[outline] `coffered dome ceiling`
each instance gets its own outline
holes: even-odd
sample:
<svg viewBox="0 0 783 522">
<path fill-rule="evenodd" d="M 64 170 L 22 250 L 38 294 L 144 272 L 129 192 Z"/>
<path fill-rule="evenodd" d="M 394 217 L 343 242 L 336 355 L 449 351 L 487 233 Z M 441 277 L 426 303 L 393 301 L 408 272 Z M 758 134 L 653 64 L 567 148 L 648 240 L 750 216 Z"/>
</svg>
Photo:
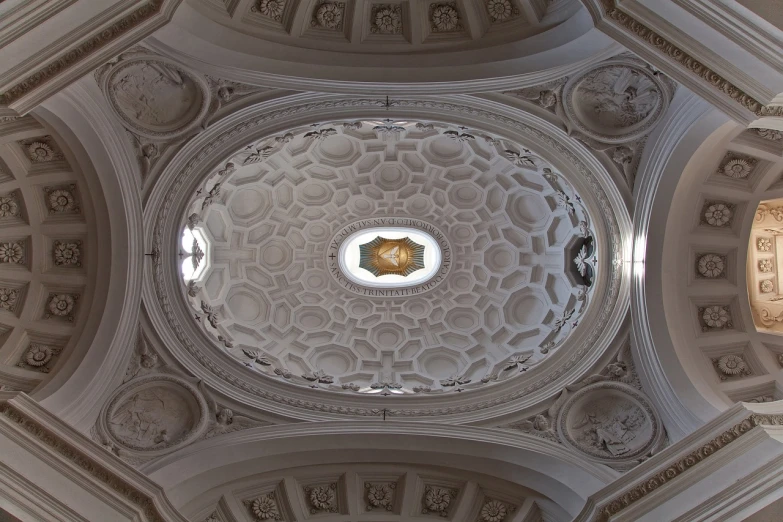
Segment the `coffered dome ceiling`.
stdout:
<svg viewBox="0 0 783 522">
<path fill-rule="evenodd" d="M 98 256 L 95 246 L 96 229 L 91 198 L 85 194 L 86 183 L 76 158 L 61 138 L 31 117 L 0 124 L 0 362 L 0 375 L 9 387 L 29 391 L 48 379 L 78 350 L 76 345 L 88 319 L 91 306 L 98 307 L 93 298 L 97 267 L 94 263 Z"/>
<path fill-rule="evenodd" d="M 256 142 L 229 158 L 210 176 L 187 211 L 188 225 L 209 242 L 208 268 L 188 284 L 189 301 L 209 337 L 239 361 L 262 374 L 312 387 L 351 392 L 405 393 L 462 391 L 509 379 L 529 370 L 562 346 L 588 307 L 597 261 L 591 219 L 579 196 L 565 179 L 553 171 L 541 157 L 507 142 L 443 124 L 399 121 L 330 123 Z M 409 241 L 425 252 L 436 251 L 439 257 L 406 276 L 396 275 L 400 282 L 383 285 L 394 274 L 379 276 L 357 266 L 357 280 L 342 262 L 346 248 L 358 256 L 361 245 L 351 243 L 351 234 L 364 232 L 367 240 L 394 235 L 395 229 L 425 245 L 427 237 L 438 238 L 425 246 Z"/>
<path fill-rule="evenodd" d="M 488 130 L 424 119 L 348 118 L 282 128 L 238 149 L 221 138 L 198 149 L 212 156 L 209 167 L 195 156 L 184 170 L 174 163 L 166 169 L 175 183 L 154 196 L 150 207 L 163 209 L 155 216 L 156 299 L 183 348 L 182 359 L 199 361 L 214 375 L 259 398 L 302 408 L 374 415 L 372 403 L 390 395 L 403 400 L 498 393 L 497 405 L 542 392 L 600 353 L 600 344 L 612 340 L 607 326 L 617 320 L 623 264 L 616 262 L 623 249 L 617 222 L 601 183 L 575 155 L 571 164 L 553 163 L 545 156 L 569 153 L 557 142 L 529 129 L 542 153 Z M 300 112 L 303 106 L 262 113 L 265 119 Z M 223 137 L 258 125 L 243 115 L 243 122 Z M 407 259 L 416 265 L 384 275 L 382 263 L 388 271 Z M 343 102 L 327 101 L 321 106 L 339 112 Z M 347 105 L 378 105 L 376 100 L 354 100 Z M 420 112 L 415 101 L 401 112 Z M 482 408 L 478 396 L 466 411 Z M 173 203 L 158 208 L 160 196 Z M 428 415 L 426 408 L 406 414 Z M 495 114 L 506 125 L 518 124 Z M 334 406 L 323 402 L 339 395 Z M 367 115 L 378 109 L 357 109 Z M 469 111 L 453 104 L 449 110 Z"/>
</svg>

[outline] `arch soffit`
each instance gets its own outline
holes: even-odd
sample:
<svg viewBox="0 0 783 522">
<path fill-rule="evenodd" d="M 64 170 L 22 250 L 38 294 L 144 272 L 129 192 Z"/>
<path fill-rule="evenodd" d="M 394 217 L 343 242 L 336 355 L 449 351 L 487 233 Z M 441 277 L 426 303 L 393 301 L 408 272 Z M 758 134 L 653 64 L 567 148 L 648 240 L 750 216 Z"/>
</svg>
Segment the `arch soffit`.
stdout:
<svg viewBox="0 0 783 522">
<path fill-rule="evenodd" d="M 531 436 L 511 434 L 501 430 L 461 426 L 449 426 L 407 422 L 364 422 L 360 423 L 324 422 L 267 427 L 236 432 L 223 437 L 193 444 L 153 462 L 141 470 L 163 487 L 174 504 L 181 507 L 205 492 L 224 484 L 262 473 L 288 468 L 293 460 L 299 465 L 347 463 L 376 460 L 385 453 L 411 452 L 412 461 L 420 464 L 447 465 L 467 471 L 478 472 L 513 482 L 542 494 L 575 516 L 591 494 L 615 480 L 619 473 L 599 464 L 592 463 L 560 447 Z M 351 452 L 339 451 L 350 446 Z M 291 448 L 307 448 L 298 451 Z"/>
<path fill-rule="evenodd" d="M 66 421 L 77 426 L 91 426 L 97 415 L 103 399 L 123 373 L 135 339 L 141 292 L 137 282 L 140 276 L 143 244 L 141 229 L 141 205 L 137 186 L 135 161 L 129 154 L 121 131 L 96 105 L 96 93 L 90 91 L 88 82 L 81 81 L 48 100 L 36 113 L 38 117 L 55 127 L 70 139 L 79 142 L 80 161 L 90 165 L 90 191 L 101 213 L 96 218 L 101 225 L 99 243 L 111 246 L 98 252 L 102 257 L 98 260 L 105 283 L 97 285 L 105 293 L 103 314 L 94 314 L 98 320 L 89 346 L 85 346 L 83 357 L 66 368 L 44 387 L 36 391 L 35 398 Z"/>
<path fill-rule="evenodd" d="M 661 293 L 657 289 L 661 287 L 663 241 L 672 200 L 685 166 L 705 140 L 728 119 L 692 93 L 680 89 L 670 107 L 669 115 L 650 137 L 647 151 L 641 160 L 638 172 L 639 183 L 634 195 L 634 274 L 632 286 L 632 346 L 637 368 L 645 388 L 655 403 L 664 420 L 669 436 L 677 441 L 694 430 L 718 413 L 702 397 L 687 377 L 676 357 L 672 340 L 664 314 L 665 308 Z"/>
</svg>

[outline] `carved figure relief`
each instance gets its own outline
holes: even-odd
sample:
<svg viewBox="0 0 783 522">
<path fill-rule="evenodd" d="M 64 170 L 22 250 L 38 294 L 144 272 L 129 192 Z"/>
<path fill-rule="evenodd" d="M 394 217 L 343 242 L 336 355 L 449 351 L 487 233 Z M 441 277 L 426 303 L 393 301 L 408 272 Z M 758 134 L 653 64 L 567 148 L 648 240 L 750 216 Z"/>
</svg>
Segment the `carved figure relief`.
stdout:
<svg viewBox="0 0 783 522">
<path fill-rule="evenodd" d="M 180 435 L 192 422 L 192 415 L 182 397 L 164 388 L 153 387 L 134 394 L 115 411 L 110 421 L 113 432 L 120 441 L 140 447 L 146 448 L 170 442 L 171 438 Z"/>
<path fill-rule="evenodd" d="M 587 136 L 608 143 L 614 143 L 631 141 L 648 132 L 650 127 L 661 118 L 668 102 L 668 89 L 659 78 L 643 65 L 627 60 L 608 60 L 602 65 L 573 78 L 566 84 L 564 91 L 564 110 L 573 123 Z"/>
<path fill-rule="evenodd" d="M 565 443 L 595 458 L 608 461 L 638 458 L 651 451 L 662 439 L 662 427 L 648 399 L 636 390 L 624 384 L 605 382 L 591 385 L 575 393 L 564 405 L 558 417 L 558 430 Z"/>
<path fill-rule="evenodd" d="M 168 139 L 180 136 L 188 132 L 204 118 L 209 107 L 210 93 L 205 80 L 186 70 L 170 60 L 146 53 L 144 48 L 121 55 L 117 62 L 98 69 L 96 76 L 116 114 L 127 128 L 136 134 L 155 139 Z"/>
<path fill-rule="evenodd" d="M 199 99 L 200 94 L 193 80 L 168 64 L 157 62 L 139 62 L 125 68 L 113 77 L 110 83 L 118 107 L 126 116 L 144 126 L 152 128 L 166 128 L 187 116 Z"/>
<path fill-rule="evenodd" d="M 137 335 L 136 347 L 135 352 L 132 357 L 123 379 L 123 384 L 135 378 L 139 377 L 151 372 L 158 367 L 159 363 L 158 359 L 158 355 L 151 350 L 142 332 L 140 326 Z"/>
<path fill-rule="evenodd" d="M 134 452 L 158 451 L 194 440 L 202 434 L 208 422 L 208 410 L 206 402 L 194 386 L 182 379 L 171 375 L 157 374 L 150 374 L 131 380 L 117 390 L 106 409 L 99 426 L 103 434 L 120 446 Z"/>
<path fill-rule="evenodd" d="M 625 53 L 603 62 L 571 77 L 562 78 L 536 86 L 509 91 L 503 93 L 536 105 L 556 115 L 573 135 L 615 167 L 632 189 L 639 163 L 648 136 L 664 115 L 676 86 L 672 80 L 657 71 L 653 71 L 646 63 L 631 53 Z M 503 2 L 499 0 L 486 3 L 489 10 L 495 5 L 500 14 Z"/>
<path fill-rule="evenodd" d="M 236 414 L 232 409 L 218 405 L 211 397 L 201 383 L 199 386 L 203 395 L 206 399 L 208 403 L 210 420 L 209 424 L 203 436 L 206 439 L 232 432 L 262 426 L 270 424 L 268 423 L 251 419 L 245 416 Z"/>
</svg>

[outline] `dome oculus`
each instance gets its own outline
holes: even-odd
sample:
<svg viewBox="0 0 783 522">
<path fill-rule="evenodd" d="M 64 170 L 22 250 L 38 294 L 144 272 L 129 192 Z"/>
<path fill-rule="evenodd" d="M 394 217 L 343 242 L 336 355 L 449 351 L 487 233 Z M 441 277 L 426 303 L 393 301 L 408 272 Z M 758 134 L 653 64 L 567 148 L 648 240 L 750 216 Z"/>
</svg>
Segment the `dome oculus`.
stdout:
<svg viewBox="0 0 783 522">
<path fill-rule="evenodd" d="M 377 227 L 363 228 L 364 223 L 360 222 L 353 226 L 361 229 L 349 235 L 339 247 L 337 268 L 348 279 L 359 285 L 378 288 L 408 288 L 432 279 L 439 270 L 444 269 L 448 271 L 450 260 L 444 265 L 443 252 L 437 240 L 426 232 L 404 227 Z M 423 221 L 390 218 L 389 223 L 402 222 L 424 226 Z"/>
<path fill-rule="evenodd" d="M 406 293 L 416 293 L 425 291 L 431 286 L 436 284 L 437 275 L 447 273 L 450 266 L 450 250 L 444 236 L 430 225 L 419 220 L 403 218 L 379 218 L 357 222 L 344 228 L 333 241 L 331 245 L 339 245 L 336 256 L 331 258 L 332 274 L 349 289 L 372 296 L 377 295 L 373 288 L 407 289 Z M 420 228 L 431 228 L 440 241 Z M 409 226 L 371 226 L 379 224 L 404 224 Z"/>
<path fill-rule="evenodd" d="M 359 246 L 360 258 L 360 267 L 368 271 L 378 278 L 387 275 L 399 275 L 405 277 L 414 272 L 425 268 L 423 259 L 425 247 L 413 241 L 407 237 L 400 239 L 389 239 L 378 236 L 370 242 Z"/>
</svg>

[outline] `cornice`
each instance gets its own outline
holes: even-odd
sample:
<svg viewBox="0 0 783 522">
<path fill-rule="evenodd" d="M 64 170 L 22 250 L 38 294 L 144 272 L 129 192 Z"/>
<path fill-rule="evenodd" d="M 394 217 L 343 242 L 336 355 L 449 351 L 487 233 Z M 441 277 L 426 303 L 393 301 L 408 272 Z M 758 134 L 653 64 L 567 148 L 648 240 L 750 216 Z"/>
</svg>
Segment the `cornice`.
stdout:
<svg viewBox="0 0 783 522">
<path fill-rule="evenodd" d="M 777 414 L 752 414 L 725 430 L 704 444 L 671 463 L 664 469 L 651 476 L 645 476 L 643 480 L 636 483 L 627 488 L 622 494 L 607 502 L 598 506 L 597 515 L 593 520 L 597 522 L 608 522 L 610 518 L 640 501 L 659 488 L 676 479 L 688 471 L 737 441 L 758 426 L 778 426 L 783 425 L 783 415 Z"/>
<path fill-rule="evenodd" d="M 29 61 L 38 64 L 32 72 L 18 71 L 13 84 L 0 94 L 0 105 L 6 106 L 20 114 L 25 114 L 45 99 L 126 48 L 141 40 L 169 21 L 181 0 L 150 0 L 130 11 L 83 30 L 87 33 L 77 42 L 59 41 L 46 49 L 44 55 Z M 49 59 L 46 55 L 57 53 L 56 57 Z"/>
<path fill-rule="evenodd" d="M 77 0 L 54 0 L 28 1 L 20 3 L 16 6 L 9 9 L 0 21 L 0 48 L 6 45 L 19 36 L 30 30 L 47 19 L 73 4 Z"/>
<path fill-rule="evenodd" d="M 623 43 L 631 44 L 632 49 L 678 80 L 687 85 L 728 112 L 733 118 L 746 124 L 761 116 L 783 115 L 783 107 L 765 105 L 673 42 L 624 10 L 619 0 L 581 0 L 593 17 L 597 27 L 614 37 L 619 37 Z"/>
<path fill-rule="evenodd" d="M 100 484 L 122 500 L 125 504 L 133 506 L 150 522 L 186 521 L 170 503 L 161 489 L 134 469 L 109 453 L 44 409 L 24 394 L 0 393 L 0 431 L 19 440 L 29 443 L 46 457 L 53 456 L 61 463 L 60 470 L 65 473 L 86 478 L 91 482 Z"/>
</svg>

